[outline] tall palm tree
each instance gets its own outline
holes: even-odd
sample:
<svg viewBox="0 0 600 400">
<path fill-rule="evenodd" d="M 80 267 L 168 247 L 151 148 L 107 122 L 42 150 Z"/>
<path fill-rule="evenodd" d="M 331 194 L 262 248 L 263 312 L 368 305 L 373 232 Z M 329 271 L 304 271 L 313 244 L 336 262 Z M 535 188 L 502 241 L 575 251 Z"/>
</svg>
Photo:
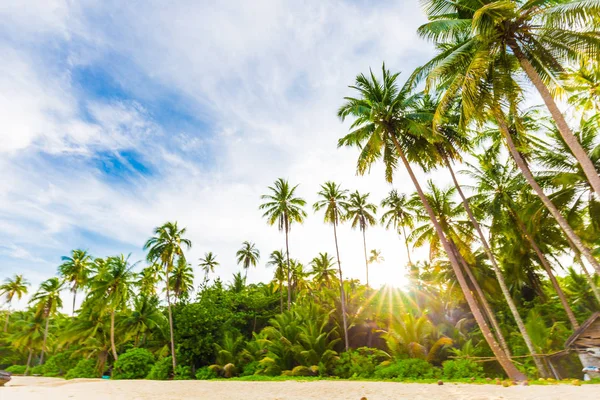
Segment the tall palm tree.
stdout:
<svg viewBox="0 0 600 400">
<path fill-rule="evenodd" d="M 142 295 L 153 296 L 157 294 L 157 286 L 161 279 L 161 267 L 158 263 L 154 263 L 142 269 L 142 270 L 138 275 L 139 278 L 137 284 Z"/>
<path fill-rule="evenodd" d="M 366 271 L 366 285 L 369 286 L 369 266 L 367 254 L 366 237 L 366 230 L 368 226 L 376 225 L 377 223 L 375 216 L 377 209 L 376 205 L 368 202 L 369 193 L 361 194 L 357 190 L 350 195 L 344 211 L 346 211 L 345 219 L 351 220 L 351 227 L 354 229 L 358 228 L 362 232 L 364 256 Z"/>
<path fill-rule="evenodd" d="M 498 361 L 510 378 L 522 380 L 526 377 L 519 371 L 498 344 L 487 324 L 478 305 L 469 288 L 458 261 L 412 169 L 408 157 L 414 160 L 421 160 L 429 156 L 420 152 L 418 146 L 413 146 L 421 136 L 428 135 L 430 131 L 427 126 L 421 125 L 419 115 L 411 112 L 414 102 L 410 93 L 412 82 L 399 89 L 396 83 L 398 74 L 392 74 L 383 66 L 383 78 L 381 82 L 371 72 L 370 77 L 359 75 L 353 88 L 360 94 L 357 98 L 345 97 L 345 103 L 339 110 L 338 114 L 342 120 L 349 117 L 355 117 L 350 133 L 339 140 L 338 146 L 355 146 L 361 149 L 357 165 L 357 172 L 362 175 L 377 159 L 382 158 L 385 164 L 385 174 L 388 181 L 392 180 L 395 167 L 399 158 L 407 171 L 412 182 L 442 244 L 468 305 L 486 340 Z"/>
<path fill-rule="evenodd" d="M 53 277 L 41 283 L 40 287 L 30 300 L 29 303 L 33 305 L 36 315 L 45 319 L 45 323 L 44 334 L 41 353 L 39 364 L 43 364 L 44 354 L 47 349 L 47 340 L 50 320 L 56 313 L 58 309 L 62 308 L 62 301 L 60 297 L 60 293 L 64 287 L 64 282 L 55 277 Z"/>
<path fill-rule="evenodd" d="M 571 67 L 567 68 L 563 76 L 563 85 L 568 97 L 568 103 L 576 107 L 577 111 L 582 113 L 583 118 L 589 115 L 598 115 L 600 112 L 600 66 L 596 65 L 590 60 L 581 60 L 579 64 L 576 68 Z"/>
<path fill-rule="evenodd" d="M 248 270 L 251 266 L 256 267 L 257 264 L 260 258 L 260 251 L 256 248 L 255 244 L 248 241 L 244 241 L 241 248 L 237 251 L 236 256 L 238 265 L 242 265 L 245 271 L 244 280 L 246 280 L 247 276 Z"/>
<path fill-rule="evenodd" d="M 169 284 L 176 302 L 179 302 L 183 298 L 187 298 L 193 290 L 194 275 L 192 266 L 187 263 L 185 258 L 179 257 L 170 276 Z"/>
<path fill-rule="evenodd" d="M 413 265 L 410 257 L 409 240 L 406 232 L 406 228 L 413 228 L 414 224 L 414 216 L 407 204 L 408 202 L 407 196 L 404 193 L 400 194 L 394 189 L 381 201 L 381 207 L 385 210 L 381 217 L 380 222 L 387 229 L 394 228 L 399 235 L 401 233 L 404 238 L 409 265 Z"/>
<path fill-rule="evenodd" d="M 133 298 L 133 307 L 119 323 L 119 327 L 123 328 L 130 336 L 134 338 L 134 346 L 138 347 L 145 336 L 155 330 L 160 330 L 161 326 L 166 326 L 167 322 L 165 317 L 159 308 L 159 300 L 157 296 L 140 295 Z"/>
<path fill-rule="evenodd" d="M 302 223 L 307 215 L 303 208 L 307 204 L 304 199 L 295 196 L 295 192 L 298 186 L 290 186 L 287 180 L 280 178 L 275 181 L 274 186 L 269 186 L 270 194 L 262 195 L 260 198 L 266 201 L 260 205 L 259 209 L 264 211 L 263 217 L 267 218 L 267 222 L 271 225 L 277 224 L 280 231 L 284 231 L 285 235 L 286 249 L 287 272 L 288 290 L 288 304 L 287 302 L 288 311 L 291 307 L 291 292 L 292 288 L 291 281 L 291 270 L 289 248 L 289 232 L 293 223 Z"/>
<path fill-rule="evenodd" d="M 549 0 L 536 1 L 516 0 L 512 1 L 496 0 L 484 0 L 477 2 L 469 0 L 460 0 L 449 3 L 445 0 L 426 0 L 424 6 L 429 22 L 418 29 L 420 35 L 440 42 L 454 41 L 461 34 L 467 47 L 481 60 L 485 57 L 492 59 L 499 57 L 515 57 L 522 70 L 539 93 L 556 123 L 561 135 L 580 165 L 596 194 L 600 196 L 600 178 L 591 160 L 571 130 L 552 95 L 548 85 L 555 85 L 566 65 L 582 58 L 597 59 L 600 55 L 600 43 L 597 38 L 597 32 L 600 27 L 598 7 L 591 7 L 588 0 L 553 1 Z M 476 80 L 485 70 L 485 61 L 471 67 L 463 67 L 455 72 Z M 463 51 L 458 50 L 445 55 L 447 60 L 461 56 Z M 506 72 L 512 73 L 513 63 L 505 63 Z M 477 68 L 476 75 L 468 75 Z M 437 56 L 433 59 L 439 61 L 441 57 Z"/>
<path fill-rule="evenodd" d="M 343 189 L 336 182 L 328 181 L 321 185 L 321 189 L 318 193 L 319 199 L 313 206 L 314 211 L 325 210 L 324 219 L 324 223 L 329 223 L 333 226 L 334 240 L 336 250 L 338 269 L 342 315 L 345 343 L 346 350 L 349 350 L 348 326 L 346 308 L 346 297 L 344 291 L 344 282 L 341 264 L 337 235 L 337 226 L 345 217 L 346 208 L 348 207 L 348 201 L 347 190 Z"/>
<path fill-rule="evenodd" d="M 72 251 L 70 256 L 63 256 L 62 259 L 63 263 L 58 268 L 59 275 L 63 277 L 63 279 L 71 284 L 71 291 L 73 294 L 73 304 L 72 313 L 74 316 L 77 291 L 86 284 L 90 274 L 93 261 L 92 257 L 84 250 L 77 249 Z"/>
<path fill-rule="evenodd" d="M 283 312 L 283 282 L 286 278 L 287 274 L 287 265 L 283 250 L 276 250 L 270 253 L 268 264 L 266 265 L 275 267 L 274 277 L 278 282 L 279 286 L 280 298 L 280 312 L 284 313 Z"/>
<path fill-rule="evenodd" d="M 220 265 L 218 261 L 216 259 L 216 255 L 211 252 L 206 252 L 208 253 L 205 253 L 204 257 L 199 259 L 200 262 L 199 265 L 202 269 L 204 271 L 205 275 L 204 281 L 207 282 L 208 280 L 208 274 L 210 273 L 214 273 L 215 266 L 216 267 Z"/>
<path fill-rule="evenodd" d="M 8 328 L 9 321 L 10 315 L 10 306 L 12 302 L 15 297 L 20 301 L 24 295 L 27 294 L 28 290 L 29 282 L 20 274 L 15 274 L 13 278 L 6 278 L 4 282 L 0 287 L 0 297 L 5 296 L 5 302 L 8 306 L 9 310 L 7 312 L 5 324 L 4 328 L 4 332 L 7 332 Z"/>
<path fill-rule="evenodd" d="M 163 225 L 155 228 L 154 233 L 156 235 L 148 239 L 143 248 L 148 251 L 147 260 L 152 263 L 156 262 L 160 263 L 165 274 L 165 282 L 169 282 L 169 275 L 174 266 L 175 258 L 184 258 L 183 247 L 189 249 L 192 244 L 190 240 L 183 237 L 186 233 L 186 228 L 179 229 L 176 222 L 168 222 Z M 173 365 L 173 371 L 176 371 L 176 359 L 174 339 L 173 322 L 170 295 L 170 285 L 166 284 L 166 293 L 168 308 L 170 335 L 171 353 Z"/>
</svg>

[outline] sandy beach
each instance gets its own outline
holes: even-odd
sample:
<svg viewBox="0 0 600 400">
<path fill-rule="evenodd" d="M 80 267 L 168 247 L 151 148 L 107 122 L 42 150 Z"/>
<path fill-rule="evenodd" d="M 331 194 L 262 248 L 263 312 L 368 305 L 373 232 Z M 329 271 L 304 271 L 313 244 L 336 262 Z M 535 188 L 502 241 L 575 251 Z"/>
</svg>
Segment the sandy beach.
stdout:
<svg viewBox="0 0 600 400">
<path fill-rule="evenodd" d="M 495 385 L 472 385 L 447 383 L 443 385 L 378 382 L 321 381 L 303 382 L 293 381 L 275 382 L 203 381 L 117 381 L 86 379 L 65 380 L 53 378 L 15 377 L 6 387 L 0 389 L 0 400 L 35 400 L 82 399 L 89 400 L 112 399 L 237 399 L 252 400 L 325 399 L 337 400 L 360 399 L 364 396 L 369 400 L 398 399 L 452 399 L 483 400 L 500 399 L 507 400 L 537 399 L 541 400 L 560 399 L 594 400 L 599 398 L 600 386 L 594 385 L 573 386 L 569 385 L 504 387 Z"/>
</svg>

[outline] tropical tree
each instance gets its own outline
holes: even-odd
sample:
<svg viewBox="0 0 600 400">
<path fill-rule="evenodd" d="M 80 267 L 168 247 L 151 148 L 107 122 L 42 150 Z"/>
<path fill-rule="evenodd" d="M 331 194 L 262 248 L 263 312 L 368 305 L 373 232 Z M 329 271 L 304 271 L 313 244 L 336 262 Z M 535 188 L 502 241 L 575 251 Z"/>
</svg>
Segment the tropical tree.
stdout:
<svg viewBox="0 0 600 400">
<path fill-rule="evenodd" d="M 204 257 L 199 259 L 200 262 L 199 265 L 202 269 L 204 271 L 205 275 L 204 281 L 207 282 L 208 280 L 208 274 L 210 273 L 214 273 L 215 266 L 216 267 L 220 265 L 218 261 L 216 259 L 216 255 L 211 252 L 206 252 L 208 253 L 205 253 Z"/>
<path fill-rule="evenodd" d="M 159 308 L 159 300 L 157 296 L 138 295 L 133 298 L 133 308 L 127 312 L 123 319 L 118 323 L 118 327 L 123 328 L 127 335 L 134 338 L 134 346 L 138 347 L 146 336 L 154 331 L 160 331 L 162 327 L 167 325 L 166 318 Z"/>
<path fill-rule="evenodd" d="M 562 77 L 562 84 L 568 96 L 568 103 L 575 107 L 575 109 L 585 117 L 589 115 L 597 115 L 600 111 L 600 67 L 589 60 L 581 60 L 577 67 L 568 67 Z"/>
<path fill-rule="evenodd" d="M 385 259 L 382 255 L 380 250 L 375 249 L 371 249 L 369 253 L 369 257 L 368 262 L 370 264 L 379 264 L 385 261 Z"/>
<path fill-rule="evenodd" d="M 407 197 L 404 193 L 400 194 L 394 189 L 381 201 L 381 207 L 385 210 L 381 217 L 380 222 L 387 229 L 393 228 L 397 233 L 402 235 L 404 238 L 409 265 L 412 265 L 410 254 L 409 243 L 408 236 L 406 232 L 406 228 L 412 229 L 414 225 L 414 216 L 408 205 L 408 201 Z"/>
<path fill-rule="evenodd" d="M 351 220 L 351 227 L 354 229 L 358 228 L 362 232 L 363 240 L 363 245 L 366 273 L 366 285 L 369 286 L 369 264 L 367 255 L 366 236 L 366 230 L 368 226 L 376 225 L 377 223 L 375 216 L 377 209 L 376 205 L 368 202 L 369 193 L 360 194 L 357 190 L 350 195 L 345 208 L 346 213 L 345 218 L 347 220 Z"/>
<path fill-rule="evenodd" d="M 15 331 L 11 338 L 11 345 L 13 348 L 25 350 L 28 355 L 24 375 L 28 375 L 31 364 L 34 351 L 43 348 L 43 342 L 45 337 L 44 320 L 43 316 L 29 313 L 25 318 L 16 321 L 15 326 Z"/>
<path fill-rule="evenodd" d="M 143 248 L 148 251 L 147 260 L 152 263 L 156 262 L 160 263 L 165 274 L 166 283 L 170 282 L 169 275 L 174 266 L 175 258 L 185 258 L 183 252 L 183 247 L 191 248 L 191 241 L 183 236 L 186 234 L 186 228 L 179 229 L 176 222 L 168 222 L 161 226 L 154 229 L 155 236 L 148 239 Z M 170 295 L 170 285 L 166 284 L 166 294 L 168 306 L 169 325 L 170 331 L 171 353 L 174 372 L 176 369 L 176 360 L 174 339 L 173 324 Z"/>
<path fill-rule="evenodd" d="M 62 276 L 65 281 L 71 283 L 71 291 L 73 294 L 73 304 L 72 313 L 75 314 L 75 308 L 77 291 L 81 288 L 86 285 L 91 272 L 91 268 L 93 261 L 92 257 L 84 250 L 77 249 L 72 251 L 70 256 L 63 256 L 62 259 L 63 263 L 58 268 L 59 275 Z"/>
<path fill-rule="evenodd" d="M 170 276 L 169 284 L 175 300 L 177 302 L 184 298 L 188 298 L 190 293 L 193 291 L 194 275 L 192 266 L 186 262 L 186 258 L 179 257 L 174 268 Z"/>
<path fill-rule="evenodd" d="M 237 251 L 236 256 L 238 265 L 242 265 L 245 271 L 244 279 L 246 280 L 248 270 L 251 266 L 256 267 L 257 264 L 260 258 L 260 251 L 256 248 L 255 244 L 248 241 L 244 241 L 241 248 Z"/>
<path fill-rule="evenodd" d="M 328 181 L 321 185 L 321 189 L 318 193 L 319 199 L 313 206 L 314 211 L 325 210 L 324 218 L 324 222 L 333 225 L 334 240 L 337 258 L 339 283 L 340 287 L 340 296 L 342 313 L 345 349 L 349 350 L 348 328 L 346 308 L 346 299 L 343 282 L 344 282 L 341 264 L 337 235 L 337 227 L 340 222 L 344 220 L 348 202 L 347 190 L 343 189 L 337 184 L 331 181 Z"/>
<path fill-rule="evenodd" d="M 275 268 L 274 277 L 277 281 L 279 286 L 280 300 L 280 312 L 283 312 L 283 282 L 286 278 L 287 274 L 287 265 L 283 250 L 276 250 L 271 252 L 267 266 L 271 266 Z"/>
<path fill-rule="evenodd" d="M 8 305 L 9 309 L 7 312 L 5 324 L 4 328 L 4 332 L 7 332 L 8 328 L 9 321 L 10 315 L 10 306 L 15 297 L 20 301 L 24 295 L 27 294 L 28 290 L 29 283 L 23 276 L 19 274 L 15 274 L 13 278 L 6 278 L 4 282 L 0 287 L 0 297 L 5 296 L 5 303 Z"/>
<path fill-rule="evenodd" d="M 290 186 L 287 180 L 280 178 L 275 181 L 274 185 L 268 187 L 271 193 L 266 195 L 262 195 L 260 198 L 266 201 L 260 205 L 259 209 L 264 211 L 263 217 L 267 218 L 269 225 L 277 225 L 280 231 L 284 231 L 285 235 L 286 249 L 287 272 L 288 290 L 288 311 L 291 307 L 291 292 L 292 288 L 291 281 L 291 270 L 289 248 L 289 232 L 293 223 L 302 223 L 307 215 L 303 208 L 306 204 L 305 200 L 294 195 L 298 186 Z"/>
<path fill-rule="evenodd" d="M 138 275 L 139 278 L 137 284 L 142 295 L 153 296 L 157 294 L 157 286 L 161 279 L 161 267 L 158 263 L 154 263 L 142 269 L 142 270 Z"/>
<path fill-rule="evenodd" d="M 329 254 L 325 252 L 326 253 L 321 253 L 316 257 L 313 258 L 309 264 L 312 268 L 311 273 L 316 284 L 320 287 L 331 287 L 332 283 L 335 282 L 336 276 L 335 263 L 333 257 L 329 256 Z"/>
<path fill-rule="evenodd" d="M 34 307 L 36 315 L 37 316 L 45 319 L 45 324 L 43 340 L 39 364 L 43 364 L 44 354 L 47 350 L 47 344 L 49 325 L 51 319 L 56 313 L 58 309 L 62 308 L 62 301 L 60 295 L 64 285 L 64 282 L 55 277 L 53 277 L 41 283 L 40 287 L 36 293 L 32 297 L 29 302 Z"/>
<path fill-rule="evenodd" d="M 456 257 L 412 169 L 408 157 L 421 163 L 427 160 L 429 156 L 419 151 L 419 139 L 430 134 L 430 129 L 422 124 L 418 113 L 412 113 L 415 99 L 411 95 L 412 82 L 399 89 L 396 83 L 398 74 L 392 74 L 383 66 L 382 71 L 383 77 L 380 82 L 372 72 L 369 77 L 359 74 L 353 87 L 359 94 L 358 98 L 347 97 L 338 114 L 342 120 L 349 117 L 356 118 L 351 126 L 351 132 L 339 140 L 338 146 L 355 146 L 361 149 L 357 165 L 357 172 L 362 175 L 377 159 L 382 158 L 384 162 L 386 179 L 392 181 L 395 168 L 399 157 L 407 171 L 412 182 L 441 242 L 470 309 L 481 330 L 486 341 L 508 376 L 514 379 L 525 379 L 524 375 L 518 371 L 505 352 L 501 349 L 489 328 L 474 297 L 469 288 Z"/>
</svg>

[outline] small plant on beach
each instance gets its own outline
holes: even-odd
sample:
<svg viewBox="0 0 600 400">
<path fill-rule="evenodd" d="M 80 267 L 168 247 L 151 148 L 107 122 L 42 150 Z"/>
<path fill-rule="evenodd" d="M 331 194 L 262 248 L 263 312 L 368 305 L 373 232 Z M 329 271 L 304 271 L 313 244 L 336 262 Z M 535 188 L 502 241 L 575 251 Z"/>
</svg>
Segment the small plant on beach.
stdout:
<svg viewBox="0 0 600 400">
<path fill-rule="evenodd" d="M 382 379 L 430 379 L 439 377 L 440 373 L 440 370 L 424 360 L 417 358 L 406 359 L 398 360 L 388 365 L 379 367 L 374 373 L 375 377 Z"/>
<path fill-rule="evenodd" d="M 196 379 L 201 380 L 207 380 L 214 379 L 218 378 L 218 377 L 217 373 L 210 368 L 208 367 L 203 367 L 199 369 L 198 369 L 196 373 Z"/>
<path fill-rule="evenodd" d="M 91 359 L 83 359 L 78 362 L 75 367 L 68 371 L 65 377 L 66 379 L 83 378 L 99 378 L 100 375 L 97 369 L 95 360 Z"/>
<path fill-rule="evenodd" d="M 482 366 L 470 360 L 466 359 L 457 359 L 455 360 L 447 360 L 442 364 L 444 377 L 448 379 L 464 379 L 473 377 L 478 378 L 483 377 L 483 370 Z"/>
<path fill-rule="evenodd" d="M 13 365 L 5 369 L 8 372 L 15 375 L 23 375 L 25 372 L 27 368 L 25 365 Z"/>
<path fill-rule="evenodd" d="M 112 378 L 115 379 L 144 379 L 150 372 L 155 360 L 153 355 L 149 350 L 138 348 L 134 348 L 121 355 L 115 363 Z"/>
<path fill-rule="evenodd" d="M 54 377 L 63 376 L 71 369 L 75 367 L 80 359 L 73 357 L 71 352 L 60 352 L 48 358 L 48 359 L 44 365 L 43 375 L 49 377 Z"/>
<path fill-rule="evenodd" d="M 334 369 L 334 375 L 347 379 L 350 378 L 369 378 L 373 376 L 378 365 L 390 357 L 384 352 L 378 349 L 365 347 L 361 347 L 341 354 Z"/>
<path fill-rule="evenodd" d="M 170 355 L 169 357 L 165 357 L 158 360 L 152 367 L 150 371 L 146 377 L 146 379 L 155 380 L 167 380 L 171 377 L 173 369 L 172 366 L 172 361 Z"/>
</svg>

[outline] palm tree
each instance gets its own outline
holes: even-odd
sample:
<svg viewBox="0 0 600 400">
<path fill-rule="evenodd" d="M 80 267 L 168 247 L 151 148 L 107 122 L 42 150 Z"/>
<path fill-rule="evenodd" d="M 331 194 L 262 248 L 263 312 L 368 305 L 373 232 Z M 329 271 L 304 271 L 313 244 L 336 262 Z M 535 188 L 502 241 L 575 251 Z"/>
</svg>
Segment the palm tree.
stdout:
<svg viewBox="0 0 600 400">
<path fill-rule="evenodd" d="M 47 349 L 47 343 L 49 324 L 52 317 L 58 309 L 62 308 L 62 301 L 60 297 L 60 293 L 63 288 L 64 282 L 55 277 L 53 277 L 41 283 L 40 287 L 30 300 L 29 303 L 34 305 L 34 308 L 37 316 L 45 318 L 45 326 L 41 354 L 39 364 L 43 364 L 44 354 Z"/>
<path fill-rule="evenodd" d="M 366 285 L 369 286 L 369 266 L 367 254 L 366 237 L 366 230 L 368 226 L 376 225 L 377 223 L 375 216 L 377 209 L 376 205 L 368 202 L 369 193 L 361 194 L 357 191 L 351 194 L 345 208 L 346 214 L 344 219 L 352 220 L 351 225 L 353 229 L 359 228 L 363 236 L 363 245 L 366 273 Z"/>
<path fill-rule="evenodd" d="M 335 280 L 336 271 L 334 267 L 335 263 L 333 257 L 329 256 L 329 254 L 325 252 L 326 253 L 321 253 L 316 257 L 313 258 L 309 264 L 312 268 L 311 272 L 310 272 L 313 276 L 313 280 L 321 287 L 330 287 Z"/>
<path fill-rule="evenodd" d="M 382 255 L 380 250 L 375 249 L 371 249 L 369 254 L 370 254 L 368 261 L 369 264 L 375 264 L 373 263 L 379 264 L 385 261 L 385 259 Z"/>
<path fill-rule="evenodd" d="M 107 268 L 105 273 L 97 277 L 92 281 L 88 301 L 93 306 L 101 305 L 102 309 L 110 312 L 110 336 L 111 348 L 115 362 L 118 359 L 115 338 L 115 316 L 117 312 L 125 309 L 130 298 L 134 296 L 133 289 L 135 275 L 132 270 L 136 265 L 129 262 L 129 256 L 125 257 L 122 253 L 120 256 L 110 257 L 107 260 Z"/>
<path fill-rule="evenodd" d="M 72 313 L 74 316 L 77 291 L 86 284 L 91 272 L 92 258 L 86 251 L 78 249 L 71 251 L 71 256 L 63 256 L 62 259 L 63 263 L 58 268 L 59 275 L 62 276 L 65 281 L 71 283 L 71 291 L 73 294 L 73 306 Z"/>
<path fill-rule="evenodd" d="M 293 223 L 302 223 L 307 215 L 303 208 L 306 204 L 305 200 L 294 195 L 298 185 L 291 187 L 287 180 L 280 178 L 275 181 L 274 185 L 268 187 L 272 194 L 262 195 L 261 197 L 265 202 L 259 206 L 259 210 L 265 210 L 263 217 L 267 218 L 267 222 L 271 225 L 277 224 L 280 231 L 284 231 L 285 235 L 287 268 L 288 294 L 288 311 L 291 307 L 291 270 L 289 248 L 289 232 Z"/>
<path fill-rule="evenodd" d="M 284 313 L 283 312 L 283 282 L 286 278 L 287 274 L 287 265 L 283 250 L 276 250 L 271 252 L 267 266 L 271 266 L 275 267 L 275 271 L 274 276 L 276 281 L 277 280 L 279 285 L 280 299 L 280 312 Z"/>
<path fill-rule="evenodd" d="M 585 118 L 588 114 L 595 115 L 600 114 L 600 68 L 589 60 L 581 60 L 577 68 L 568 67 L 563 76 L 563 86 L 568 95 L 568 103 L 574 106 Z"/>
<path fill-rule="evenodd" d="M 157 296 L 138 295 L 133 300 L 133 309 L 122 319 L 118 325 L 123 328 L 134 338 L 134 346 L 137 347 L 140 345 L 140 336 L 144 337 L 154 330 L 160 330 L 161 326 L 166 326 L 167 321 L 164 315 L 159 309 L 159 300 Z"/>
<path fill-rule="evenodd" d="M 371 72 L 370 77 L 360 74 L 356 80 L 356 85 L 351 87 L 360 93 L 358 98 L 346 97 L 346 101 L 337 114 L 343 120 L 348 117 L 355 117 L 350 133 L 338 141 L 338 146 L 355 146 L 361 149 L 357 165 L 357 172 L 362 175 L 377 159 L 382 158 L 385 164 L 386 180 L 391 181 L 399 156 L 410 178 L 443 246 L 470 309 L 494 355 L 509 377 L 513 379 L 525 379 L 524 375 L 518 371 L 512 362 L 498 344 L 487 324 L 462 272 L 457 259 L 413 171 L 407 156 L 415 160 L 427 159 L 428 155 L 421 152 L 418 146 L 420 137 L 429 134 L 430 130 L 421 124 L 419 115 L 411 112 L 414 100 L 410 93 L 412 82 L 399 89 L 396 83 L 398 74 L 392 74 L 383 66 L 383 78 L 381 82 Z"/>
<path fill-rule="evenodd" d="M 218 261 L 216 259 L 216 254 L 215 256 L 212 252 L 208 252 L 204 254 L 204 258 L 199 258 L 200 264 L 199 262 L 199 267 L 201 267 L 205 274 L 204 282 L 208 282 L 208 276 L 209 272 L 214 273 L 215 266 L 216 267 L 220 265 Z"/>
<path fill-rule="evenodd" d="M 254 243 L 251 243 L 247 241 L 244 241 L 241 248 L 236 252 L 237 262 L 239 266 L 241 264 L 245 271 L 244 279 L 245 281 L 247 277 L 248 269 L 252 266 L 256 267 L 257 264 L 260 258 L 260 251 L 256 248 Z"/>
<path fill-rule="evenodd" d="M 169 275 L 174 266 L 175 257 L 184 258 L 183 247 L 191 248 L 191 241 L 183 237 L 186 233 L 186 228 L 179 229 L 176 222 L 168 222 L 161 226 L 154 229 L 155 236 L 148 239 L 143 248 L 148 251 L 147 260 L 152 263 L 156 262 L 160 263 L 165 274 L 165 282 L 170 282 Z M 170 284 L 166 285 L 170 334 L 171 353 L 173 365 L 173 371 L 176 371 L 176 361 L 172 313 L 170 295 Z"/>
<path fill-rule="evenodd" d="M 5 324 L 4 328 L 4 332 L 7 332 L 8 328 L 9 321 L 10 315 L 10 306 L 13 300 L 16 296 L 18 300 L 21 300 L 24 295 L 27 294 L 28 290 L 29 283 L 23 276 L 19 274 L 15 274 L 13 278 L 6 278 L 4 282 L 0 287 L 0 297 L 5 296 L 5 302 L 8 306 L 9 310 L 7 312 Z"/>
<path fill-rule="evenodd" d="M 514 57 L 531 82 L 538 91 L 556 123 L 562 137 L 579 163 L 594 191 L 600 196 L 600 178 L 591 160 L 567 124 L 548 87 L 559 79 L 565 65 L 583 58 L 597 59 L 600 52 L 600 44 L 597 38 L 597 31 L 599 27 L 598 9 L 590 6 L 587 0 L 562 1 L 486 0 L 475 3 L 469 0 L 460 0 L 450 3 L 444 0 L 427 0 L 424 5 L 429 22 L 418 29 L 420 35 L 445 44 L 462 36 L 464 46 L 462 50 L 450 51 L 442 57 L 436 55 L 434 62 L 454 61 L 466 51 L 472 51 L 479 63 L 468 65 L 462 57 L 462 68 L 452 72 L 461 74 L 468 79 L 477 79 L 487 72 L 485 63 L 503 57 L 505 73 L 512 73 L 513 63 L 506 62 L 509 58 Z"/>
<path fill-rule="evenodd" d="M 175 303 L 183 298 L 187 298 L 193 290 L 194 275 L 192 266 L 186 262 L 185 258 L 179 257 L 170 277 L 169 283 L 175 299 Z"/>
<path fill-rule="evenodd" d="M 139 278 L 137 284 L 142 295 L 153 296 L 157 294 L 157 286 L 161 278 L 161 267 L 158 263 L 154 263 L 144 268 L 138 276 Z"/>
<path fill-rule="evenodd" d="M 21 319 L 15 322 L 15 332 L 11 338 L 11 345 L 13 348 L 20 349 L 27 351 L 28 355 L 25 372 L 24 375 L 28 375 L 34 351 L 42 348 L 42 344 L 44 339 L 44 321 L 42 316 L 34 314 L 28 313 L 24 319 Z"/>
<path fill-rule="evenodd" d="M 327 181 L 322 185 L 318 195 L 320 199 L 312 206 L 315 211 L 325 209 L 324 222 L 329 223 L 333 226 L 334 240 L 337 258 L 342 314 L 345 343 L 346 351 L 349 347 L 348 328 L 346 309 L 346 297 L 344 292 L 343 277 L 337 237 L 337 226 L 345 217 L 345 212 L 348 206 L 347 198 L 347 190 L 342 190 L 339 185 L 331 181 Z"/>
<path fill-rule="evenodd" d="M 382 200 L 381 205 L 382 208 L 386 209 L 381 217 L 380 222 L 387 229 L 393 227 L 399 235 L 401 231 L 404 238 L 409 265 L 413 265 L 410 256 L 409 241 L 406 231 L 406 227 L 413 229 L 414 223 L 414 216 L 407 204 L 408 200 L 406 194 L 400 194 L 394 189 L 389 192 L 387 197 Z"/>
</svg>

